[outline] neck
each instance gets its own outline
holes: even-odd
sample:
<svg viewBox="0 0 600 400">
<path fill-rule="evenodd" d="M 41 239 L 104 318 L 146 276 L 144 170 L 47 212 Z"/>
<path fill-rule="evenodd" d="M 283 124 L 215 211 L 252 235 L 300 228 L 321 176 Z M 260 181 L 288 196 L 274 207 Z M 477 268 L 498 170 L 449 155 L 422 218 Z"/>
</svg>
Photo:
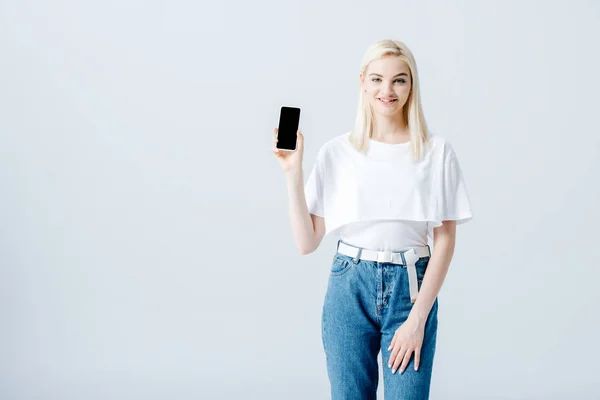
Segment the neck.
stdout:
<svg viewBox="0 0 600 400">
<path fill-rule="evenodd" d="M 407 123 L 402 117 L 398 118 L 397 117 L 391 118 L 380 116 L 374 125 L 372 137 L 373 140 L 389 143 L 400 143 L 410 141 L 410 134 Z"/>
</svg>

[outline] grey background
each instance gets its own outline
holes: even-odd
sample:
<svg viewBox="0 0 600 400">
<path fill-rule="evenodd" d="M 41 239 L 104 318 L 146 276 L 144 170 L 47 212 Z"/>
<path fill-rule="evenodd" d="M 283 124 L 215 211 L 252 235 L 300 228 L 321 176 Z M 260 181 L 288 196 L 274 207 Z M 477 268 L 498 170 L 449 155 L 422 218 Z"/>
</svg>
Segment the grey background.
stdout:
<svg viewBox="0 0 600 400">
<path fill-rule="evenodd" d="M 451 141 L 459 157 L 473 205 L 474 220 L 458 228 L 456 251 L 440 296 L 438 343 L 431 399 L 600 399 L 598 327 L 598 273 L 599 131 L 597 127 L 600 59 L 597 50 L 600 5 L 591 1 L 559 1 L 313 2 L 51 1 L 0 1 L 0 399 L 325 399 L 330 397 L 320 330 L 321 309 L 336 238 L 326 237 L 317 251 L 304 257 L 296 252 L 289 224 L 285 178 L 271 152 L 271 139 L 281 104 L 302 107 L 301 128 L 307 140 L 304 161 L 305 180 L 321 144 L 352 127 L 357 106 L 359 62 L 369 44 L 384 37 L 405 41 L 414 52 L 421 77 L 424 114 L 433 131 Z"/>
</svg>

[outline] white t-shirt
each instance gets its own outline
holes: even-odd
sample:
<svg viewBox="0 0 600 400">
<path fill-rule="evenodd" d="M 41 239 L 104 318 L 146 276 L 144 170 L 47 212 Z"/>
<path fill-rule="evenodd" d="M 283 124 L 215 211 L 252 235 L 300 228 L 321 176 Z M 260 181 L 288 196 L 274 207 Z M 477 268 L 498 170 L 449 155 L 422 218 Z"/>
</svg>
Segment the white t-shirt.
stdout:
<svg viewBox="0 0 600 400">
<path fill-rule="evenodd" d="M 433 239 L 433 228 L 441 226 L 443 220 L 456 220 L 458 225 L 472 219 L 471 208 L 466 186 L 458 160 L 450 143 L 438 135 L 430 134 L 421 161 L 413 161 L 409 142 L 397 144 L 388 144 L 369 139 L 369 149 L 366 155 L 355 149 L 348 141 L 350 131 L 328 141 L 319 150 L 315 164 L 305 185 L 305 192 L 309 213 L 325 218 L 326 234 L 336 234 L 347 243 L 371 249 L 392 250 L 413 246 L 428 245 L 428 239 Z"/>
</svg>

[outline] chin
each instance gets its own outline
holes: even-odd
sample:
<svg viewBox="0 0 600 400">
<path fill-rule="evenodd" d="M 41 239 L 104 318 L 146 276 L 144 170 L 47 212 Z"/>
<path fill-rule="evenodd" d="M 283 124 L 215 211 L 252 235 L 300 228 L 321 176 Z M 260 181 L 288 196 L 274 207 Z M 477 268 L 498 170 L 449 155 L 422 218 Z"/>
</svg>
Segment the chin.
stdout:
<svg viewBox="0 0 600 400">
<path fill-rule="evenodd" d="M 375 106 L 375 110 L 376 110 L 380 113 L 388 115 L 396 113 L 401 111 L 402 109 L 402 107 L 396 106 L 392 108 L 387 108 L 378 104 L 376 108 Z"/>
</svg>

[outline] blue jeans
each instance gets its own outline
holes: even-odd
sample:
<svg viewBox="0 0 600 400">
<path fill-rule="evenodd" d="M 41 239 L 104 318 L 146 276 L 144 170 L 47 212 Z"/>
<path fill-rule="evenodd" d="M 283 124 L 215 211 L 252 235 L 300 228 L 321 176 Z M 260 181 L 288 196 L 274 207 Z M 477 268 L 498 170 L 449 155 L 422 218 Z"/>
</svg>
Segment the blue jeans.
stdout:
<svg viewBox="0 0 600 400">
<path fill-rule="evenodd" d="M 436 343 L 438 299 L 436 298 L 426 322 L 418 372 L 414 370 L 414 352 L 405 371 L 401 375 L 399 367 L 394 375 L 387 365 L 391 352 L 387 350 L 398 327 L 407 319 L 413 305 L 410 300 L 408 273 L 404 266 L 374 261 L 358 260 L 337 252 L 333 258 L 322 313 L 322 340 L 325 353 L 332 400 L 364 400 L 375 399 L 379 378 L 377 357 L 381 349 L 383 364 L 384 395 L 386 400 L 415 399 L 428 399 Z M 429 261 L 429 257 L 421 257 L 416 264 L 419 289 Z"/>
</svg>

